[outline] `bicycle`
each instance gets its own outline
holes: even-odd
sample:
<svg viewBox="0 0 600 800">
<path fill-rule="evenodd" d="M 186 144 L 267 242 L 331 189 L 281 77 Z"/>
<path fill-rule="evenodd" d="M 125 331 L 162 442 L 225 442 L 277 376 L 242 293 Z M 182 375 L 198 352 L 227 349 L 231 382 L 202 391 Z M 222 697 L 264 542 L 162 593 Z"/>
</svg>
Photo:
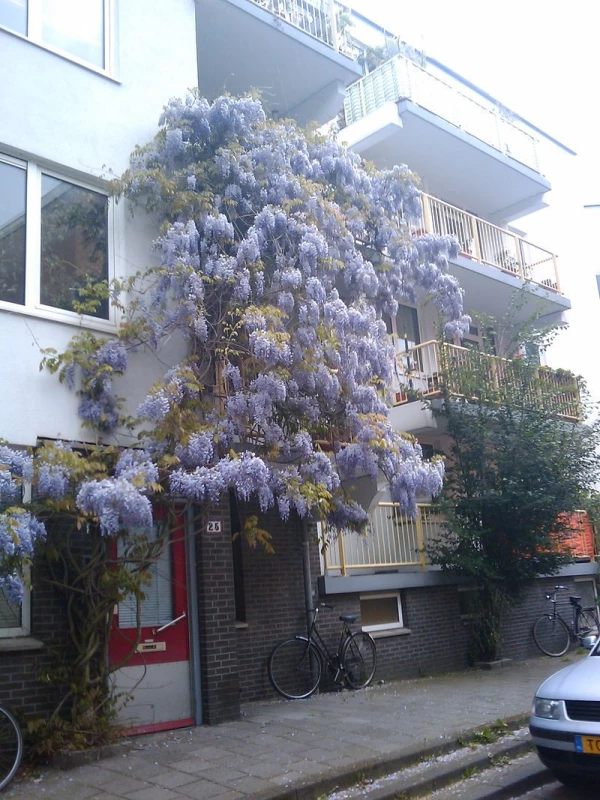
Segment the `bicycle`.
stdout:
<svg viewBox="0 0 600 800">
<path fill-rule="evenodd" d="M 20 765 L 23 754 L 23 739 L 20 727 L 18 723 L 11 713 L 5 708 L 0 705 L 0 790 L 5 788 L 15 775 Z"/>
<path fill-rule="evenodd" d="M 569 591 L 569 587 L 557 585 L 553 591 L 544 595 L 553 605 L 552 613 L 544 614 L 535 621 L 532 631 L 535 643 L 540 650 L 548 656 L 557 657 L 564 655 L 568 650 L 572 639 L 578 639 L 581 645 L 584 638 L 591 636 L 599 636 L 599 624 L 596 609 L 592 607 L 584 608 L 580 604 L 581 596 L 571 595 L 569 600 L 573 613 L 573 622 L 565 622 L 558 609 L 556 596 L 558 591 Z"/>
<path fill-rule="evenodd" d="M 352 689 L 366 688 L 372 681 L 376 667 L 376 648 L 374 640 L 369 634 L 362 631 L 352 632 L 349 625 L 355 622 L 359 615 L 342 615 L 339 620 L 343 623 L 336 654 L 332 656 L 316 627 L 319 605 L 314 610 L 308 636 L 297 636 L 280 642 L 271 652 L 268 662 L 268 675 L 273 688 L 286 699 L 305 699 L 314 693 L 319 685 L 325 661 L 336 683 L 344 682 Z M 332 609 L 334 607 L 321 603 L 320 607 Z"/>
</svg>

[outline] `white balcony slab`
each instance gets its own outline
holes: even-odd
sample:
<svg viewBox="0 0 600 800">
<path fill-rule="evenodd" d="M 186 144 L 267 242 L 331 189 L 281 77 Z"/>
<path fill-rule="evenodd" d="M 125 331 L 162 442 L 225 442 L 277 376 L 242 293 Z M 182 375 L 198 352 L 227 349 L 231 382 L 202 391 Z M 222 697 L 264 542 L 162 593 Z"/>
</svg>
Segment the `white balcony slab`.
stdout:
<svg viewBox="0 0 600 800">
<path fill-rule="evenodd" d="M 196 15 L 199 85 L 201 92 L 210 100 L 226 92 L 236 96 L 256 90 L 268 111 L 281 117 L 292 116 L 302 124 L 314 121 L 322 124 L 334 118 L 342 106 L 345 86 L 361 76 L 361 67 L 348 56 L 250 0 L 196 0 Z"/>
<path fill-rule="evenodd" d="M 406 164 L 421 177 L 424 189 L 447 202 L 502 225 L 546 206 L 544 195 L 551 187 L 550 182 L 538 172 L 437 115 L 409 100 L 402 99 L 385 103 L 361 119 L 340 131 L 338 138 L 352 149 L 382 168 L 389 168 L 398 164 Z"/>
</svg>

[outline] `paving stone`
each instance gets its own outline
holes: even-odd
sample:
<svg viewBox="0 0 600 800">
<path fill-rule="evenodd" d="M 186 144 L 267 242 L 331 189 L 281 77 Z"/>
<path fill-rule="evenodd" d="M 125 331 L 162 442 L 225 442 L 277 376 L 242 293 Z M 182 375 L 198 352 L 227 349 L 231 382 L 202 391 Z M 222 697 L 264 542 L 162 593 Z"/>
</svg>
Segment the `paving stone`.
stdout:
<svg viewBox="0 0 600 800">
<path fill-rule="evenodd" d="M 186 797 L 192 800 L 211 800 L 219 795 L 231 790 L 231 788 L 222 786 L 206 780 L 200 780 L 195 782 L 178 788 L 178 791 L 182 797 Z"/>
<path fill-rule="evenodd" d="M 152 779 L 152 783 L 165 788 L 173 789 L 195 781 L 197 779 L 195 774 L 186 773 L 173 770 L 162 773 L 153 777 Z"/>
<path fill-rule="evenodd" d="M 132 792 L 127 794 L 128 800 L 176 800 L 181 796 L 164 787 L 155 786 Z"/>
</svg>

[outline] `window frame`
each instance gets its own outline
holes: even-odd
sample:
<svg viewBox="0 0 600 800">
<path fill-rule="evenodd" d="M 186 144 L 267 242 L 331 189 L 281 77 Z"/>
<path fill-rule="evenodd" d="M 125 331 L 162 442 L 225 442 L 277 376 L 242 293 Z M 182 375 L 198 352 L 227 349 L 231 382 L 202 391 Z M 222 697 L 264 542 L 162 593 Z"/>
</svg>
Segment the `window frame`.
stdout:
<svg viewBox="0 0 600 800">
<path fill-rule="evenodd" d="M 103 0 L 103 55 L 104 67 L 80 58 L 59 47 L 45 42 L 42 37 L 42 0 L 26 0 L 26 25 L 27 33 L 23 34 L 0 23 L 0 31 L 4 31 L 10 34 L 44 49 L 83 67 L 103 75 L 111 76 L 114 70 L 113 55 L 113 48 L 114 34 L 113 30 L 114 10 L 114 0 Z"/>
<path fill-rule="evenodd" d="M 0 150 L 0 162 L 21 169 L 25 172 L 26 199 L 25 204 L 25 296 L 23 305 L 0 299 L 0 311 L 5 310 L 15 313 L 35 316 L 54 321 L 73 324 L 106 332 L 115 332 L 118 321 L 117 311 L 109 301 L 108 318 L 101 318 L 43 304 L 41 300 L 41 266 L 42 174 L 106 197 L 107 201 L 107 252 L 108 282 L 114 278 L 114 204 L 106 189 L 94 183 L 76 178 L 50 167 L 46 167 L 42 161 L 16 158 Z"/>
<path fill-rule="evenodd" d="M 361 593 L 359 596 L 359 604 L 364 601 L 380 599 L 392 597 L 396 599 L 398 612 L 398 621 L 371 625 L 361 625 L 363 631 L 373 634 L 381 634 L 387 632 L 392 633 L 399 630 L 407 630 L 404 621 L 404 615 L 402 603 L 401 590 L 393 590 L 391 591 Z"/>
</svg>

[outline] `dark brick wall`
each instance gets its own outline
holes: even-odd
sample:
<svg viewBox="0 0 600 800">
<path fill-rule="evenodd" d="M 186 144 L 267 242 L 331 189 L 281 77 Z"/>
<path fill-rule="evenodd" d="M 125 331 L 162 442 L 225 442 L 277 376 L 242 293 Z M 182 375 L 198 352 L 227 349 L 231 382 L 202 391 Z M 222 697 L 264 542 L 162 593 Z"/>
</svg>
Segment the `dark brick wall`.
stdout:
<svg viewBox="0 0 600 800">
<path fill-rule="evenodd" d="M 240 704 L 240 693 L 235 621 L 235 602 L 233 576 L 233 561 L 229 507 L 229 499 L 225 496 L 221 503 L 197 518 L 196 547 L 200 649 L 203 719 L 206 724 L 217 724 L 239 718 Z M 221 521 L 222 533 L 206 533 L 206 523 L 208 519 Z"/>
<path fill-rule="evenodd" d="M 295 517 L 283 523 L 276 512 L 261 516 L 260 526 L 272 533 L 272 542 L 275 552 L 269 555 L 262 547 L 251 548 L 243 541 L 242 551 L 246 605 L 246 627 L 238 627 L 237 635 L 241 696 L 243 701 L 271 696 L 272 690 L 268 681 L 266 665 L 269 654 L 275 643 L 284 638 L 305 631 L 304 597 L 302 559 L 302 541 L 300 523 Z M 314 583 L 319 573 L 312 567 Z M 318 565 L 318 553 L 315 545 L 312 549 L 317 553 Z M 255 513 L 251 508 L 248 513 Z"/>
<path fill-rule="evenodd" d="M 283 522 L 274 514 L 261 516 L 261 525 L 272 533 L 275 553 L 269 554 L 259 547 L 252 549 L 245 542 L 242 548 L 246 605 L 246 625 L 237 629 L 241 702 L 275 696 L 266 676 L 268 655 L 275 644 L 282 639 L 305 631 L 301 523 L 296 519 Z M 378 662 L 377 679 L 389 679 L 463 668 L 467 666 L 467 631 L 459 616 L 456 586 L 403 590 L 402 597 L 406 626 L 411 629 L 411 634 L 377 639 Z M 360 627 L 360 607 L 358 594 L 314 598 L 333 606 L 333 610 L 320 609 L 318 628 L 331 652 L 336 652 L 341 626 L 339 614 L 359 614 L 355 627 Z M 311 570 L 314 586 L 320 570 L 319 555 L 314 529 L 311 534 Z"/>
<path fill-rule="evenodd" d="M 560 610 L 561 614 L 567 622 L 572 622 L 572 609 L 568 602 L 569 594 L 579 595 L 577 584 L 572 577 L 554 577 L 547 579 L 538 579 L 525 595 L 521 603 L 516 607 L 509 609 L 505 615 L 502 632 L 503 636 L 501 655 L 506 658 L 521 659 L 541 655 L 532 638 L 532 626 L 538 616 L 551 610 L 551 604 L 545 597 L 545 592 L 551 592 L 557 584 L 568 586 L 571 592 L 561 592 L 559 596 L 561 603 Z M 593 581 L 593 576 L 588 577 Z"/>
<path fill-rule="evenodd" d="M 49 684 L 45 677 L 53 665 L 52 651 L 60 651 L 68 646 L 67 629 L 64 600 L 51 585 L 46 563 L 44 557 L 38 557 L 33 565 L 32 576 L 33 590 L 31 600 L 31 636 L 43 643 L 42 649 L 30 651 L 16 650 L 12 652 L 0 652 L 0 702 L 16 713 L 19 718 L 34 716 L 48 716 L 63 696 L 61 689 Z M 49 536 L 60 535 L 60 530 L 54 532 L 49 525 Z M 17 647 L 19 641 L 17 637 L 11 642 Z"/>
</svg>

